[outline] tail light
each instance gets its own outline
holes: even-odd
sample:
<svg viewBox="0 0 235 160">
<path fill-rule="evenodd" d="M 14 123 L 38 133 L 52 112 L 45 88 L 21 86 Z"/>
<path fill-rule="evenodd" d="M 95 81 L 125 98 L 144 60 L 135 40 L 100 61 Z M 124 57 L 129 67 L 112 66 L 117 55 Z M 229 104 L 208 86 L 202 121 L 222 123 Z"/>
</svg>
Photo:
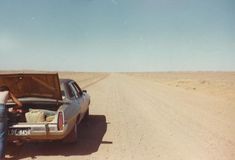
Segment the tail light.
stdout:
<svg viewBox="0 0 235 160">
<path fill-rule="evenodd" d="M 57 123 L 57 129 L 59 130 L 63 130 L 63 122 L 64 124 L 63 114 L 64 113 L 60 112 L 58 114 L 58 123 L 57 121 L 58 125 Z"/>
</svg>

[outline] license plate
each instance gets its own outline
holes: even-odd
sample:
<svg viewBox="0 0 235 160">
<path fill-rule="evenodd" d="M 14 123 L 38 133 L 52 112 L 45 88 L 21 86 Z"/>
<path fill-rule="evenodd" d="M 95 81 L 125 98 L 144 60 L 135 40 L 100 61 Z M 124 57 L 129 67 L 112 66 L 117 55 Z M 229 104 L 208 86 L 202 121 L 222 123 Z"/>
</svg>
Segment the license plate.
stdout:
<svg viewBox="0 0 235 160">
<path fill-rule="evenodd" d="M 26 136 L 30 134 L 30 128 L 11 128 L 13 129 L 9 129 L 8 132 L 9 135 L 20 136 Z"/>
</svg>

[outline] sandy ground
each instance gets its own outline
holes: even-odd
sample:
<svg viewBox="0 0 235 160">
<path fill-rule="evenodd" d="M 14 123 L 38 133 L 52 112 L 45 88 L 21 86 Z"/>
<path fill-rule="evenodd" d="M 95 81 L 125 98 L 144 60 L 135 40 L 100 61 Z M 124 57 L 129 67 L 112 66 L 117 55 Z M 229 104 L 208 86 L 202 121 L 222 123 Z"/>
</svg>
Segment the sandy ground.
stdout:
<svg viewBox="0 0 235 160">
<path fill-rule="evenodd" d="M 37 143 L 27 143 L 20 147 L 14 146 L 8 146 L 7 151 L 7 156 L 11 159 L 57 159 L 102 160 L 106 159 L 115 160 L 122 160 L 139 159 L 154 160 L 158 159 L 165 160 L 235 160 L 235 99 L 233 99 L 235 92 L 234 88 L 235 78 L 234 73 L 181 73 L 139 74 L 121 74 L 115 73 L 111 74 L 99 73 L 101 74 L 71 73 L 61 73 L 61 77 L 67 77 L 75 78 L 81 86 L 87 89 L 92 99 L 90 107 L 91 115 L 89 121 L 80 126 L 79 143 L 72 145 L 64 144 L 59 142 Z"/>
</svg>

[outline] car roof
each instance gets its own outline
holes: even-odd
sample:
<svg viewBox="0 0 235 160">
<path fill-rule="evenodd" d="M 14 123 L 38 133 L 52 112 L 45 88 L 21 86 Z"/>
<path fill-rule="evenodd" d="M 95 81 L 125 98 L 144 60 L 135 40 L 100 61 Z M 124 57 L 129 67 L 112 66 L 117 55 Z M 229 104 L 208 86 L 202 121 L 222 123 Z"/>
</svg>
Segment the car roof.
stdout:
<svg viewBox="0 0 235 160">
<path fill-rule="evenodd" d="M 74 80 L 71 79 L 59 79 L 60 83 L 60 84 L 69 83 L 69 82 Z"/>
</svg>

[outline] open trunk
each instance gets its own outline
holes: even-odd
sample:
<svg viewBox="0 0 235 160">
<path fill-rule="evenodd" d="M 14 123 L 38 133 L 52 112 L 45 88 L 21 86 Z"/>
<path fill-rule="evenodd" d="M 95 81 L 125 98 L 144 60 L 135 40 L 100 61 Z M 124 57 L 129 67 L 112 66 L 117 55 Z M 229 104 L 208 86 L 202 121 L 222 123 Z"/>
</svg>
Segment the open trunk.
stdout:
<svg viewBox="0 0 235 160">
<path fill-rule="evenodd" d="M 53 140 L 60 139 L 64 138 L 67 125 L 65 125 L 64 120 L 64 114 L 63 109 L 60 109 L 64 103 L 61 92 L 59 78 L 57 73 L 4 73 L 0 75 L 0 85 L 8 87 L 18 100 L 22 102 L 23 106 L 19 110 L 15 110 L 16 107 L 12 100 L 8 100 L 7 104 L 8 110 L 8 139 L 14 140 L 15 139 L 49 140 Z"/>
<path fill-rule="evenodd" d="M 8 110 L 8 121 L 9 125 L 12 125 L 20 123 L 40 123 L 51 122 L 55 119 L 57 112 L 57 111 L 61 105 L 61 103 L 49 102 L 28 102 L 23 104 L 25 105 L 19 110 L 13 110 L 14 105 L 9 104 L 8 106 L 7 104 Z"/>
<path fill-rule="evenodd" d="M 63 139 L 64 135 L 63 111 L 61 110 L 62 102 L 58 103 L 58 102 L 47 101 L 43 100 L 45 101 L 23 101 L 23 106 L 20 113 L 19 111 L 15 112 L 9 111 L 10 110 L 14 107 L 14 104 L 8 104 L 7 107 L 9 107 L 8 114 L 8 140 L 13 141 L 18 139 L 23 140 L 54 140 Z"/>
<path fill-rule="evenodd" d="M 14 95 L 17 98 L 23 103 L 22 112 L 10 111 L 8 116 L 10 125 L 11 124 L 23 122 L 21 123 L 34 123 L 49 122 L 53 121 L 53 116 L 55 116 L 56 112 L 62 103 L 62 98 L 60 86 L 59 78 L 57 73 L 37 73 L 6 73 L 0 74 L 0 86 L 7 86 Z M 8 108 L 14 107 L 12 102 L 8 101 Z"/>
</svg>

